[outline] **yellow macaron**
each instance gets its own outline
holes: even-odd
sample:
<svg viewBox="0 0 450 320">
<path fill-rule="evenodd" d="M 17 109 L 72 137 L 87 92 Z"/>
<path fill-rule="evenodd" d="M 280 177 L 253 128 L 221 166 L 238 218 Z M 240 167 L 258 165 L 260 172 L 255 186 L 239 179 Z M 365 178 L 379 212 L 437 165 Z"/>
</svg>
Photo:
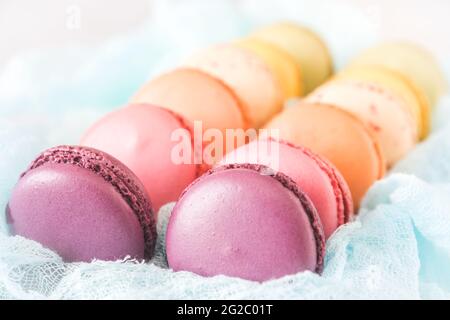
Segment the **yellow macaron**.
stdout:
<svg viewBox="0 0 450 320">
<path fill-rule="evenodd" d="M 409 78 L 398 72 L 383 66 L 367 65 L 357 65 L 345 69 L 336 75 L 336 78 L 343 78 L 370 82 L 381 86 L 395 94 L 404 100 L 406 104 L 410 109 L 417 123 L 419 138 L 423 139 L 428 135 L 430 128 L 430 106 L 424 92 L 412 82 Z"/>
<path fill-rule="evenodd" d="M 320 37 L 308 28 L 289 22 L 282 22 L 262 28 L 256 31 L 252 36 L 272 44 L 284 50 L 292 56 L 301 70 L 303 79 L 304 94 L 308 93 L 325 81 L 333 73 L 333 68 L 331 56 L 327 47 Z"/>
<path fill-rule="evenodd" d="M 447 84 L 443 74 L 432 54 L 425 49 L 415 44 L 399 42 L 392 42 L 390 43 L 384 43 L 368 49 L 364 51 L 352 61 L 352 65 L 360 64 L 369 65 L 381 65 L 397 71 L 403 74 L 409 78 L 420 88 L 421 88 L 427 97 L 432 108 L 439 98 L 447 89 Z"/>
<path fill-rule="evenodd" d="M 281 86 L 286 99 L 302 96 L 303 92 L 303 87 L 301 71 L 299 66 L 291 55 L 282 49 L 266 41 L 250 37 L 248 38 L 239 39 L 236 44 L 241 47 L 251 51 L 257 55 L 266 62 L 266 63 L 279 80 Z"/>
</svg>

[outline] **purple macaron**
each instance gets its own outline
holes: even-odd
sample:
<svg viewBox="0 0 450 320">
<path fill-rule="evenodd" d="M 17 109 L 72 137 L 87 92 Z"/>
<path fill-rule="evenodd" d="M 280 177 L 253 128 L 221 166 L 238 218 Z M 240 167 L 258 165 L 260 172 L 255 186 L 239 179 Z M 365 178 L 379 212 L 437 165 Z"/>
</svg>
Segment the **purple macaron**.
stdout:
<svg viewBox="0 0 450 320">
<path fill-rule="evenodd" d="M 166 249 L 169 266 L 175 271 L 189 271 L 205 276 L 224 275 L 257 281 L 264 281 L 307 270 L 320 273 L 323 267 L 325 244 L 323 229 L 318 215 L 311 201 L 288 176 L 274 171 L 265 166 L 252 164 L 230 164 L 213 169 L 195 181 L 184 191 L 173 210 L 169 223 L 166 238 Z"/>
<path fill-rule="evenodd" d="M 13 191 L 6 211 L 12 233 L 40 242 L 44 246 L 57 252 L 66 262 L 89 261 L 93 259 L 108 260 L 122 259 L 127 256 L 138 259 L 149 259 L 153 255 L 156 239 L 156 230 L 153 212 L 150 200 L 138 178 L 123 164 L 108 154 L 91 148 L 75 146 L 60 146 L 46 150 L 35 159 L 26 172 L 22 174 Z"/>
</svg>

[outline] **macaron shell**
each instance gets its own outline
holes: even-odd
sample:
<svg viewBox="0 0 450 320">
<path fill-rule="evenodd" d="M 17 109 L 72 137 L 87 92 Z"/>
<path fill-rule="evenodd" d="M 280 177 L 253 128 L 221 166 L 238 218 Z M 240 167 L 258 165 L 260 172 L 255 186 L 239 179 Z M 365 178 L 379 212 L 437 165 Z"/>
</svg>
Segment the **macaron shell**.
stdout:
<svg viewBox="0 0 450 320">
<path fill-rule="evenodd" d="M 384 159 L 377 141 L 363 123 L 354 116 L 344 110 L 328 105 L 300 103 L 301 104 L 286 109 L 266 125 L 265 129 L 278 129 L 278 138 L 285 140 L 297 145 L 306 147 L 330 161 L 340 172 L 350 188 L 355 206 L 357 209 L 362 198 L 370 186 L 384 175 L 385 167 Z"/>
<path fill-rule="evenodd" d="M 257 55 L 234 44 L 224 44 L 211 47 L 197 53 L 191 57 L 186 61 L 185 65 L 193 68 L 197 68 L 221 80 L 233 90 L 240 100 L 244 113 L 245 118 L 249 120 L 249 126 L 257 128 L 261 126 L 273 116 L 281 110 L 283 105 L 283 94 L 281 86 L 276 76 L 267 64 Z"/>
<path fill-rule="evenodd" d="M 306 102 L 313 103 L 328 104 L 336 106 L 352 113 L 364 121 L 367 126 L 378 140 L 380 144 L 386 159 L 388 167 L 392 166 L 414 147 L 418 139 L 417 126 L 411 111 L 403 100 L 392 94 L 382 87 L 362 81 L 341 80 L 337 79 L 329 82 L 318 88 L 305 99 Z"/>
<path fill-rule="evenodd" d="M 344 209 L 343 211 L 344 217 L 339 217 L 340 221 L 344 221 L 341 223 L 346 223 L 352 221 L 355 214 L 355 209 L 350 188 L 347 182 L 344 178 L 342 174 L 338 170 L 338 169 L 327 160 L 322 157 L 319 157 L 319 160 L 326 163 L 325 166 L 327 166 L 331 175 L 335 177 L 335 180 L 331 180 L 336 182 L 341 193 L 343 198 Z"/>
<path fill-rule="evenodd" d="M 298 186 L 311 200 L 316 208 L 321 220 L 323 226 L 326 239 L 336 230 L 338 226 L 346 222 L 351 213 L 344 213 L 345 206 L 342 191 L 340 187 L 340 183 L 326 164 L 320 161 L 317 156 L 303 148 L 297 147 L 282 141 L 276 141 L 272 139 L 263 139 L 254 141 L 233 151 L 226 156 L 218 165 L 237 163 L 249 163 L 265 165 L 290 177 Z"/>
<path fill-rule="evenodd" d="M 256 38 L 245 38 L 236 42 L 236 44 L 253 52 L 262 58 L 270 67 L 277 76 L 281 84 L 285 99 L 296 97 L 303 95 L 303 86 L 301 73 L 301 69 L 292 56 L 277 46 Z"/>
<path fill-rule="evenodd" d="M 432 107 L 435 105 L 438 99 L 443 93 L 447 91 L 447 82 L 438 64 L 432 54 L 425 49 L 415 44 L 403 42 L 388 42 L 368 49 L 353 59 L 351 64 L 380 65 L 390 68 L 399 72 L 410 78 L 413 82 L 425 92 L 429 102 Z"/>
<path fill-rule="evenodd" d="M 22 178 L 38 168 L 45 165 L 58 164 L 71 165 L 88 171 L 96 175 L 111 185 L 130 207 L 137 218 L 143 231 L 145 247 L 144 255 L 146 259 L 150 259 L 153 255 L 156 241 L 156 225 L 154 217 L 152 205 L 143 185 L 131 170 L 118 160 L 107 153 L 92 148 L 77 146 L 65 145 L 61 145 L 43 151 L 30 165 L 27 170 L 20 176 Z M 50 183 L 49 187 L 53 187 Z"/>
<path fill-rule="evenodd" d="M 367 81 L 386 88 L 403 99 L 410 108 L 417 122 L 420 138 L 423 139 L 428 135 L 430 128 L 430 106 L 426 97 L 420 88 L 418 87 L 410 80 L 402 74 L 391 69 L 381 66 L 360 65 L 347 68 L 336 75 L 336 78 L 342 79 L 349 79 Z"/>
<path fill-rule="evenodd" d="M 171 110 L 183 116 L 192 122 L 197 121 L 201 121 L 204 129 L 215 128 L 225 132 L 225 129 L 244 128 L 247 126 L 243 113 L 242 108 L 234 92 L 221 81 L 199 70 L 184 68 L 178 68 L 162 75 L 152 80 L 143 86 L 134 96 L 131 100 L 132 103 L 147 103 L 162 106 Z"/>
<path fill-rule="evenodd" d="M 169 222 L 166 241 L 169 266 L 175 271 L 186 270 L 205 276 L 210 276 L 222 274 L 257 281 L 264 281 L 307 270 L 320 272 L 323 263 L 324 241 L 317 215 L 306 198 L 299 199 L 296 194 L 271 175 L 244 168 L 233 168 L 224 170 L 219 168 L 195 181 L 186 191 L 176 204 Z"/>
<path fill-rule="evenodd" d="M 306 155 L 313 159 L 326 175 L 328 175 L 331 184 L 335 195 L 338 207 L 337 213 L 338 219 L 338 227 L 343 224 L 351 221 L 354 215 L 354 208 L 353 201 L 349 187 L 347 183 L 341 174 L 333 164 L 326 159 L 314 153 L 310 150 L 306 148 L 295 146 L 286 142 L 284 142 L 294 147 L 302 149 Z"/>
<path fill-rule="evenodd" d="M 144 238 L 143 231 L 135 214 L 129 205 L 110 183 L 91 171 L 69 164 L 48 163 L 32 170 L 22 177 L 13 190 L 9 204 L 9 212 L 13 233 L 38 241 L 46 247 L 56 251 L 66 262 L 79 261 L 89 262 L 94 258 L 104 260 L 110 260 L 121 259 L 128 255 L 138 259 L 144 259 Z"/>
<path fill-rule="evenodd" d="M 176 200 L 184 188 L 197 177 L 200 169 L 194 162 L 194 152 L 192 148 L 190 163 L 176 163 L 172 158 L 172 150 L 181 143 L 171 139 L 174 130 L 183 130 L 186 134 L 190 132 L 190 128 L 181 117 L 165 109 L 149 105 L 142 104 L 134 105 L 112 112 L 94 124 L 86 133 L 81 141 L 82 145 L 93 147 L 106 152 L 117 158 L 131 169 L 142 182 L 148 193 L 156 211 L 164 204 Z M 192 141 L 187 141 L 184 145 L 193 147 Z M 193 138 L 191 132 L 188 137 Z"/>
<path fill-rule="evenodd" d="M 304 83 L 304 93 L 306 94 L 310 92 L 326 80 L 333 73 L 332 59 L 327 47 L 321 39 L 312 31 L 306 28 L 292 23 L 284 22 L 265 27 L 256 31 L 252 36 L 273 44 L 284 50 L 294 58 L 301 69 Z"/>
</svg>

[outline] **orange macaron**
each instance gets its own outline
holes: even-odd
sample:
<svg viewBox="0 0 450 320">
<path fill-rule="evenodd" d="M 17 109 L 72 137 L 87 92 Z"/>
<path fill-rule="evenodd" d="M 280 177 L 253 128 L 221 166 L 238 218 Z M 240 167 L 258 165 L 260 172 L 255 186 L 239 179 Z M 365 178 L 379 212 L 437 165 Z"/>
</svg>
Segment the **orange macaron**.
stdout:
<svg viewBox="0 0 450 320">
<path fill-rule="evenodd" d="M 265 127 L 271 135 L 276 134 L 280 138 L 295 144 L 309 148 L 314 152 L 325 157 L 337 167 L 348 184 L 356 207 L 358 207 L 362 198 L 371 185 L 378 179 L 382 178 L 385 172 L 385 162 L 377 140 L 363 122 L 347 111 L 325 104 L 307 103 L 301 102 L 300 104 L 287 108 L 268 123 Z"/>
<path fill-rule="evenodd" d="M 149 103 L 162 106 L 180 114 L 192 122 L 197 121 L 201 121 L 204 129 L 215 128 L 225 132 L 226 129 L 243 128 L 247 127 L 247 122 L 239 100 L 233 91 L 220 80 L 208 74 L 197 69 L 187 68 L 178 68 L 163 74 L 145 84 L 131 99 L 131 103 Z"/>
<path fill-rule="evenodd" d="M 212 163 L 219 159 L 227 152 L 243 144 L 233 137 L 228 141 L 226 133 L 227 129 L 244 129 L 248 127 L 245 111 L 233 90 L 220 80 L 198 69 L 186 68 L 178 68 L 159 76 L 145 84 L 131 99 L 131 103 L 146 103 L 161 106 L 183 116 L 193 124 L 194 129 L 201 128 L 200 132 L 215 134 L 210 137 L 205 137 L 204 145 L 215 149 L 212 155 L 208 156 Z M 221 141 L 216 141 L 218 135 Z"/>
</svg>

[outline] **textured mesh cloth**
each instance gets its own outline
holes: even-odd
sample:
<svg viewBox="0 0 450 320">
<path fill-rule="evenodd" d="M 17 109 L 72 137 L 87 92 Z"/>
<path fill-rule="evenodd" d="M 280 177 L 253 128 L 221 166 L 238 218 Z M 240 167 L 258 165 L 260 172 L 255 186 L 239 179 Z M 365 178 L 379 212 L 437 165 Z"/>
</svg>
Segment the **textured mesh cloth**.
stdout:
<svg viewBox="0 0 450 320">
<path fill-rule="evenodd" d="M 191 1 L 181 9 L 167 6 L 166 1 L 157 1 L 156 22 L 131 35 L 111 41 L 95 49 L 79 48 L 76 55 L 62 49 L 16 56 L 0 74 L 0 298 L 101 299 L 174 299 L 221 298 L 225 299 L 258 298 L 262 299 L 335 298 L 450 298 L 450 98 L 444 98 L 435 112 L 432 135 L 417 147 L 389 173 L 387 177 L 373 186 L 368 193 L 356 220 L 340 228 L 328 241 L 325 268 L 322 276 L 306 272 L 263 283 L 259 283 L 221 276 L 205 278 L 186 272 L 173 272 L 167 268 L 164 250 L 164 232 L 173 204 L 165 205 L 159 214 L 157 254 L 149 264 L 128 260 L 112 262 L 94 261 L 90 263 L 64 264 L 58 255 L 35 242 L 19 237 L 9 237 L 3 213 L 11 189 L 19 175 L 42 149 L 58 144 L 75 144 L 86 127 L 99 116 L 125 102 L 145 79 L 164 65 L 185 56 L 187 51 L 211 42 L 242 35 L 252 21 L 265 21 L 268 10 L 250 15 L 249 6 L 245 17 L 226 1 L 206 1 L 212 14 L 204 22 L 217 27 L 207 28 L 189 22 L 200 6 L 199 1 Z M 339 60 L 353 54 L 370 39 L 374 39 L 370 26 L 355 17 L 360 23 L 352 42 L 332 47 Z M 343 40 L 331 37 L 340 34 L 338 24 L 330 28 L 322 24 L 321 30 L 329 30 L 328 41 L 335 44 Z M 351 16 L 352 11 L 341 4 L 333 12 Z M 215 21 L 223 21 L 224 16 L 232 28 L 219 29 Z M 288 0 L 280 0 L 280 8 L 289 9 Z M 274 13 L 274 19 L 284 14 L 280 10 Z M 157 30 L 164 30 L 164 37 L 158 34 Z"/>
</svg>

